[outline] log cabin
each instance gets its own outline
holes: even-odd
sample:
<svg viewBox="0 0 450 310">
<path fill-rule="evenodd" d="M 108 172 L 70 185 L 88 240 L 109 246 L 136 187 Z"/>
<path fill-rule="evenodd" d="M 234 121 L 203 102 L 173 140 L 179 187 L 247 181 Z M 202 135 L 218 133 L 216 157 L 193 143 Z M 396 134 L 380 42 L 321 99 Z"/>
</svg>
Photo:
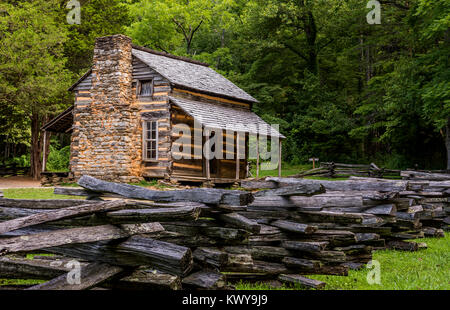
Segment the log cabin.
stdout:
<svg viewBox="0 0 450 310">
<path fill-rule="evenodd" d="M 129 37 L 122 35 L 114 35 L 96 39 L 92 68 L 68 89 L 75 94 L 75 104 L 43 126 L 44 138 L 50 132 L 71 133 L 70 176 L 77 181 L 84 174 L 107 180 L 127 182 L 137 182 L 145 178 L 156 178 L 179 182 L 183 181 L 221 183 L 230 183 L 248 177 L 249 139 L 253 137 L 280 141 L 278 158 L 281 157 L 281 141 L 285 137 L 255 114 L 251 109 L 258 101 L 204 63 L 134 45 Z M 259 154 L 257 158 L 259 174 Z M 260 148 L 255 146 L 257 154 Z M 281 172 L 281 160 L 278 167 Z"/>
</svg>

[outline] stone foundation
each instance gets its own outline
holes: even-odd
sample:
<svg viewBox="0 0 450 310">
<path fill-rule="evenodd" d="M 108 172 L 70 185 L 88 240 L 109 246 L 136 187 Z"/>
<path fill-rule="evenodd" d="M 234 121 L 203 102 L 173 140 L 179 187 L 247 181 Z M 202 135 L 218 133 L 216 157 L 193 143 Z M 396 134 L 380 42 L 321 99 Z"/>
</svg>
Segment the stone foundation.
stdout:
<svg viewBox="0 0 450 310">
<path fill-rule="evenodd" d="M 41 183 L 41 186 L 56 186 L 75 182 L 74 178 L 67 172 L 42 172 L 41 175 L 40 179 Z"/>
</svg>

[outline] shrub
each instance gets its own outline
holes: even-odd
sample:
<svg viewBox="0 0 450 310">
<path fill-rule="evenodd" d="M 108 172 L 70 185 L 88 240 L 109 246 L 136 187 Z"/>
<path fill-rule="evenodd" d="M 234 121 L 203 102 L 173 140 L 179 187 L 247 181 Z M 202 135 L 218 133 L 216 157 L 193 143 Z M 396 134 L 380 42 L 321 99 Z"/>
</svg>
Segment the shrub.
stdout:
<svg viewBox="0 0 450 310">
<path fill-rule="evenodd" d="M 69 170 L 70 152 L 70 146 L 66 146 L 58 150 L 50 144 L 50 150 L 47 162 L 47 170 L 51 172 L 68 172 Z"/>
</svg>

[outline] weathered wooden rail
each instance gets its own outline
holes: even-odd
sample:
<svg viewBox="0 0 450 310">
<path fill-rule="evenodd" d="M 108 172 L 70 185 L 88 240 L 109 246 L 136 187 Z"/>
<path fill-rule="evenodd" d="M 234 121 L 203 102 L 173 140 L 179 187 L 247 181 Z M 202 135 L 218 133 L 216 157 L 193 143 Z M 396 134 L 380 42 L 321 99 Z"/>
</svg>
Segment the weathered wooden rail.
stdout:
<svg viewBox="0 0 450 310">
<path fill-rule="evenodd" d="M 303 172 L 291 177 L 305 177 L 309 176 L 324 177 L 333 178 L 355 176 L 380 178 L 399 177 L 401 170 L 396 170 L 381 168 L 379 168 L 376 164 L 372 163 L 368 165 L 360 164 L 348 164 L 329 162 L 322 162 L 319 167 Z"/>
<path fill-rule="evenodd" d="M 288 283 L 299 283 L 307 287 L 321 288 L 326 284 L 303 277 L 309 274 L 347 275 L 349 268 L 360 268 L 372 259 L 372 249 L 385 247 L 413 251 L 425 246 L 407 240 L 425 236 L 441 237 L 449 225 L 450 181 L 393 181 L 368 178 L 353 178 L 347 181 L 324 181 L 284 178 L 268 178 L 264 180 L 243 182 L 242 186 L 255 192 L 206 189 L 155 191 L 135 186 L 101 181 L 85 176 L 78 182 L 83 188 L 56 188 L 54 193 L 84 196 L 89 200 L 28 200 L 0 199 L 0 278 L 24 278 L 50 280 L 29 289 L 89 289 L 98 287 L 110 289 L 229 289 L 235 280 L 262 281 L 270 279 Z M 74 259 L 79 262 L 82 273 L 80 284 L 70 284 L 67 280 Z M 29 252 L 52 253 L 57 256 L 28 260 L 22 255 Z"/>
<path fill-rule="evenodd" d="M 435 181 L 450 180 L 450 170 L 436 170 L 432 171 L 418 170 L 400 170 L 381 168 L 376 165 L 377 164 L 372 163 L 368 165 L 360 164 L 348 164 L 329 162 L 320 162 L 320 167 L 305 171 L 290 177 L 299 178 L 308 177 L 308 176 L 333 178 L 344 177 L 360 177 L 383 178 L 400 178 L 414 180 L 431 180 Z"/>
<path fill-rule="evenodd" d="M 23 167 L 16 165 L 18 164 L 12 163 L 14 164 L 4 165 L 0 165 L 0 177 L 7 176 L 18 176 L 25 175 L 29 174 L 30 170 L 30 167 Z"/>
</svg>

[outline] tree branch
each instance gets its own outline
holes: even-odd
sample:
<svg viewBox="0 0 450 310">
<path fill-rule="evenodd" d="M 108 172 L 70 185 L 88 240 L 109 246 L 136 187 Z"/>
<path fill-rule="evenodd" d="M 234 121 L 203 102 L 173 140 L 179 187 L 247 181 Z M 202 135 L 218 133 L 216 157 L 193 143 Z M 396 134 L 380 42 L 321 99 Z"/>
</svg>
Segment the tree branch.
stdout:
<svg viewBox="0 0 450 310">
<path fill-rule="evenodd" d="M 203 22 L 203 20 L 201 20 L 201 21 L 197 27 L 192 31 L 191 35 L 191 39 L 192 39 L 196 31 L 197 32 L 198 31 Z"/>
<path fill-rule="evenodd" d="M 297 55 L 302 58 L 306 61 L 308 61 L 308 58 L 300 52 L 293 47 L 293 46 L 288 43 L 284 43 L 285 47 L 287 48 Z"/>
<path fill-rule="evenodd" d="M 189 37 L 186 32 L 183 26 L 174 18 L 173 17 L 173 21 L 179 29 L 181 29 L 182 32 L 187 42 L 189 39 Z"/>
<path fill-rule="evenodd" d="M 330 39 L 330 40 L 321 46 L 318 47 L 318 52 L 320 51 L 327 46 L 333 42 L 334 42 L 334 39 Z"/>
<path fill-rule="evenodd" d="M 403 10 L 409 10 L 410 8 L 411 7 L 395 2 L 397 1 L 385 0 L 380 0 L 378 1 L 382 4 L 391 5 Z"/>
</svg>

